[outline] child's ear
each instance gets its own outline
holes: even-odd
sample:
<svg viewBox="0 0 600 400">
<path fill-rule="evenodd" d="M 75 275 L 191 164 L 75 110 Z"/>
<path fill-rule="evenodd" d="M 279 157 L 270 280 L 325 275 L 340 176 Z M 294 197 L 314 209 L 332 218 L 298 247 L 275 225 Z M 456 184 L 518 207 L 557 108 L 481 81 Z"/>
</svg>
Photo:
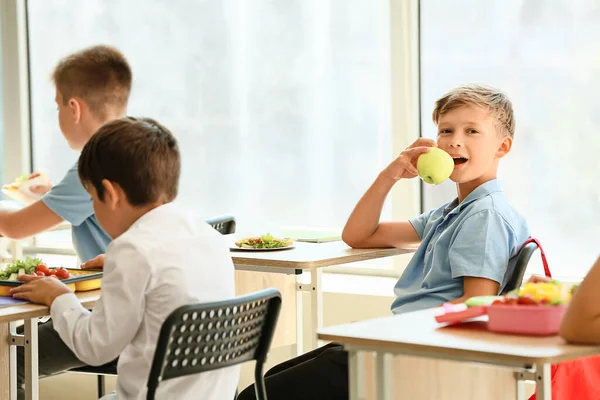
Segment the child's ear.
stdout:
<svg viewBox="0 0 600 400">
<path fill-rule="evenodd" d="M 109 205 L 110 209 L 112 210 L 116 209 L 117 205 L 120 200 L 120 193 L 117 189 L 115 185 L 107 179 L 103 179 L 102 184 L 104 188 L 104 202 Z"/>
<path fill-rule="evenodd" d="M 501 158 L 505 156 L 505 155 L 509 153 L 512 147 L 512 138 L 509 136 L 504 136 L 496 153 L 496 158 Z"/>
<path fill-rule="evenodd" d="M 79 101 L 75 98 L 70 98 L 68 102 L 68 105 L 71 110 L 72 117 L 75 124 L 79 124 L 81 117 L 81 113 L 82 109 L 80 101 Z"/>
</svg>

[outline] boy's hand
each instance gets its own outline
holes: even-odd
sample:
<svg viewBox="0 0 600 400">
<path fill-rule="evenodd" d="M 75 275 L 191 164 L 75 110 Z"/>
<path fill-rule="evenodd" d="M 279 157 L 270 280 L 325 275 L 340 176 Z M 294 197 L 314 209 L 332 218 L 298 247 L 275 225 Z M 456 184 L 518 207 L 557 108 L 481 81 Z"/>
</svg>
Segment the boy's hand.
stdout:
<svg viewBox="0 0 600 400">
<path fill-rule="evenodd" d="M 61 295 L 73 292 L 67 286 L 58 279 L 50 277 L 43 277 L 28 275 L 23 275 L 19 277 L 20 281 L 25 282 L 23 285 L 16 287 L 10 290 L 10 294 L 14 298 L 27 300 L 35 303 L 47 305 L 49 308 L 55 299 Z"/>
<path fill-rule="evenodd" d="M 419 175 L 416 167 L 417 159 L 422 154 L 428 152 L 430 147 L 437 147 L 436 142 L 430 139 L 424 138 L 419 138 L 411 145 L 401 153 L 399 157 L 394 160 L 391 164 L 382 171 L 382 175 L 396 181 L 402 179 L 413 178 Z"/>
<path fill-rule="evenodd" d="M 105 257 L 103 253 L 90 260 L 80 265 L 81 269 L 103 269 Z"/>
<path fill-rule="evenodd" d="M 47 185 L 38 185 L 30 187 L 29 190 L 33 193 L 38 195 L 41 196 L 49 192 L 53 185 L 50 181 Z M 31 174 L 28 179 L 32 179 L 37 177 L 40 176 L 40 172 L 36 172 Z"/>
</svg>

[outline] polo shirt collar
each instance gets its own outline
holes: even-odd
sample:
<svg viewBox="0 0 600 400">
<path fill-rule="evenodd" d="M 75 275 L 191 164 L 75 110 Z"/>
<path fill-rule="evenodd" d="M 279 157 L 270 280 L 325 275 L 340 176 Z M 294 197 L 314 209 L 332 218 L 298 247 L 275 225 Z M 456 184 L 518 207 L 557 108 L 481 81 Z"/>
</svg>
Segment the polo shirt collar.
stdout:
<svg viewBox="0 0 600 400">
<path fill-rule="evenodd" d="M 502 192 L 503 190 L 501 185 L 498 179 L 494 179 L 480 185 L 467 196 L 460 204 L 457 197 L 445 207 L 443 212 L 444 216 L 450 213 L 459 213 L 465 207 L 469 204 L 486 196 L 492 193 L 497 192 Z"/>
</svg>

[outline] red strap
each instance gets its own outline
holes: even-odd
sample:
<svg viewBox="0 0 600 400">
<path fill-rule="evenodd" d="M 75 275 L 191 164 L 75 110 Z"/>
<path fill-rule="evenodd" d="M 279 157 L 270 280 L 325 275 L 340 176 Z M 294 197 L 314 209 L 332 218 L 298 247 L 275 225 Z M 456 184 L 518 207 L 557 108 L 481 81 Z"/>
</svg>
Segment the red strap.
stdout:
<svg viewBox="0 0 600 400">
<path fill-rule="evenodd" d="M 537 245 L 540 251 L 543 264 L 544 270 L 546 277 L 551 278 L 552 278 L 548 264 L 545 253 L 538 239 L 533 238 L 529 238 L 523 245 L 524 248 L 527 244 L 534 242 Z"/>
</svg>

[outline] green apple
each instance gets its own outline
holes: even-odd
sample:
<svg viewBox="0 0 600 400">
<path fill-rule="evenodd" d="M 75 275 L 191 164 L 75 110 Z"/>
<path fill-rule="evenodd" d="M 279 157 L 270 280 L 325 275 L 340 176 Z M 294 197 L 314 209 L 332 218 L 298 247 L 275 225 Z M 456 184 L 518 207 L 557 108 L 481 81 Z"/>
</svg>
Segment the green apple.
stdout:
<svg viewBox="0 0 600 400">
<path fill-rule="evenodd" d="M 419 175 L 426 183 L 439 185 L 444 181 L 449 178 L 453 171 L 455 166 L 453 158 L 446 152 L 436 147 L 432 147 L 429 151 L 420 155 L 417 161 L 417 168 Z"/>
</svg>

